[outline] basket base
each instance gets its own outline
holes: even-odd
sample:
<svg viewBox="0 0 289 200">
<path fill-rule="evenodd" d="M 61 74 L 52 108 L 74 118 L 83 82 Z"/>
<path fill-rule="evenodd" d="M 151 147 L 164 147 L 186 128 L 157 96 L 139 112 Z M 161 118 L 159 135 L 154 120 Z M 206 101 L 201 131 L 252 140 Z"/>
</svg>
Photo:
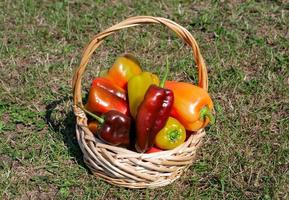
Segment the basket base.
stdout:
<svg viewBox="0 0 289 200">
<path fill-rule="evenodd" d="M 142 154 L 118 147 L 105 144 L 96 138 L 92 133 L 87 131 L 87 125 L 83 124 L 84 125 L 77 124 L 76 127 L 77 139 L 84 155 L 84 161 L 94 175 L 113 185 L 129 188 L 156 188 L 168 185 L 176 180 L 192 165 L 195 160 L 197 150 L 201 144 L 202 139 L 205 135 L 205 131 L 201 130 L 190 136 L 186 142 L 174 149 L 150 154 Z"/>
<path fill-rule="evenodd" d="M 94 176 L 95 176 L 108 183 L 113 185 L 118 186 L 134 189 L 144 189 L 148 188 L 149 189 L 153 189 L 166 186 L 172 183 L 181 177 L 181 176 L 189 167 L 189 166 L 185 168 L 187 169 L 182 170 L 182 171 L 178 176 L 174 176 L 174 178 L 172 179 L 168 179 L 161 181 L 157 181 L 149 183 L 141 182 L 126 182 L 120 179 L 113 178 L 105 176 L 102 171 L 96 171 L 92 172 Z"/>
</svg>

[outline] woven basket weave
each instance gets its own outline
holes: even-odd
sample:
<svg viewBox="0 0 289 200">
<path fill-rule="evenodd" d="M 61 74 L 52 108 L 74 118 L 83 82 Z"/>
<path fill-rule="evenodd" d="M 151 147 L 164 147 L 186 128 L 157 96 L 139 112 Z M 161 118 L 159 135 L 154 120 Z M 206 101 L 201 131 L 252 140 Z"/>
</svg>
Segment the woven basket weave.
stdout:
<svg viewBox="0 0 289 200">
<path fill-rule="evenodd" d="M 81 81 L 82 75 L 89 60 L 94 51 L 98 48 L 105 38 L 119 30 L 126 28 L 140 25 L 153 23 L 162 24 L 166 26 L 173 31 L 188 45 L 192 48 L 195 61 L 198 71 L 199 81 L 198 85 L 206 90 L 208 87 L 208 80 L 206 66 L 196 41 L 192 35 L 186 29 L 174 22 L 165 18 L 146 16 L 138 16 L 129 18 L 113 26 L 94 36 L 84 50 L 80 64 L 73 77 L 73 91 L 74 105 L 73 107 L 77 122 L 76 127 L 77 140 L 83 153 L 85 162 L 92 172 L 92 173 L 110 183 L 115 185 L 132 188 L 154 188 L 164 186 L 169 184 L 180 177 L 183 172 L 192 164 L 195 158 L 196 152 L 201 143 L 202 138 L 205 134 L 203 129 L 190 136 L 186 142 L 176 148 L 171 150 L 148 154 L 143 154 L 131 151 L 126 149 L 105 144 L 94 136 L 87 126 L 87 118 L 83 111 L 76 106 L 82 105 L 81 88 Z"/>
</svg>

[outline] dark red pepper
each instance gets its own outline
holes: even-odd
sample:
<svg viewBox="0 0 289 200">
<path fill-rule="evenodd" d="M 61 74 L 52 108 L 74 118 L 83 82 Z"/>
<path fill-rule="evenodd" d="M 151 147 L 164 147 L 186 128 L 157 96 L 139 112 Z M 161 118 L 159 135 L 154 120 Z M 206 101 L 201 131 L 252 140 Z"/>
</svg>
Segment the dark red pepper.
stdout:
<svg viewBox="0 0 289 200">
<path fill-rule="evenodd" d="M 130 133 L 131 121 L 130 117 L 127 116 L 117 111 L 112 110 L 103 114 L 103 118 L 105 122 L 103 124 L 98 134 L 100 138 L 101 139 L 106 142 L 110 144 L 122 146 L 129 146 L 130 140 Z"/>
<path fill-rule="evenodd" d="M 168 89 L 162 88 L 168 73 L 168 63 L 166 73 L 160 85 L 160 87 L 155 85 L 151 85 L 147 91 L 143 100 L 138 109 L 137 117 L 136 122 L 136 131 L 137 129 L 136 143 L 135 147 L 138 152 L 144 152 L 153 146 L 156 134 L 163 128 L 167 121 L 169 117 L 173 104 L 174 100 L 174 96 L 172 91 Z"/>
<path fill-rule="evenodd" d="M 97 136 L 102 140 L 107 143 L 112 145 L 128 147 L 130 143 L 131 118 L 125 115 L 124 114 L 114 110 L 109 111 L 105 113 L 100 117 L 90 112 L 84 108 L 80 107 L 81 109 L 95 119 L 100 123 L 100 127 L 98 131 L 97 132 Z"/>
<path fill-rule="evenodd" d="M 109 80 L 104 78 L 97 78 L 95 79 L 94 79 L 91 87 L 89 92 L 88 101 L 85 107 L 88 111 L 95 113 L 99 113 L 97 112 L 103 113 L 107 112 L 111 110 L 115 110 L 120 112 L 126 115 L 129 115 L 128 102 L 127 104 L 126 97 L 126 93 L 123 89 L 119 87 Z"/>
</svg>

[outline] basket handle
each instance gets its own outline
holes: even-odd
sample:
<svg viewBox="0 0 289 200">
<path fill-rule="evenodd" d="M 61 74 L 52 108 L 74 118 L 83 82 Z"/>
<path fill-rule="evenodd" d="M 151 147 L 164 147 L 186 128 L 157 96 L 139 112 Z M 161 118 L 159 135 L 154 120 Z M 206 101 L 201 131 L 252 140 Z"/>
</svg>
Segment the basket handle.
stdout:
<svg viewBox="0 0 289 200">
<path fill-rule="evenodd" d="M 75 71 L 72 82 L 73 93 L 74 105 L 82 104 L 81 91 L 81 79 L 90 58 L 93 53 L 100 45 L 106 37 L 110 35 L 119 30 L 130 27 L 137 26 L 143 24 L 149 24 L 153 23 L 162 24 L 166 26 L 176 33 L 182 40 L 192 48 L 195 62 L 198 68 L 198 78 L 199 80 L 198 85 L 207 91 L 208 87 L 208 79 L 206 66 L 197 43 L 193 36 L 190 33 L 190 32 L 183 27 L 172 21 L 171 20 L 159 17 L 145 16 L 135 16 L 137 17 L 132 17 L 125 20 L 113 26 L 94 36 L 87 46 L 85 48 L 83 52 L 80 64 L 77 70 Z"/>
</svg>

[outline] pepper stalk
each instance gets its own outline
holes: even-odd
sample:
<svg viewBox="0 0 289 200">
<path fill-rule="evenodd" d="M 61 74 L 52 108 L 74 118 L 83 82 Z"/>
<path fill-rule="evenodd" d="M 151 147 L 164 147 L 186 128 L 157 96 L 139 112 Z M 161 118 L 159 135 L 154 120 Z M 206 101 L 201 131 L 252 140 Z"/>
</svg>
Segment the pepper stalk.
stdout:
<svg viewBox="0 0 289 200">
<path fill-rule="evenodd" d="M 95 119 L 101 124 L 103 124 L 105 122 L 104 118 L 100 117 L 89 111 L 82 106 L 78 105 L 79 108 L 89 115 Z"/>
<path fill-rule="evenodd" d="M 160 85 L 158 85 L 162 88 L 164 88 L 165 83 L 168 76 L 169 70 L 169 62 L 167 57 L 166 59 L 166 68 L 165 73 L 162 80 L 161 81 Z"/>
<path fill-rule="evenodd" d="M 209 106 L 207 106 L 203 107 L 200 111 L 200 119 L 205 120 L 207 117 L 209 120 L 209 122 L 212 126 L 215 122 L 215 118 L 212 113 L 208 107 Z"/>
</svg>

